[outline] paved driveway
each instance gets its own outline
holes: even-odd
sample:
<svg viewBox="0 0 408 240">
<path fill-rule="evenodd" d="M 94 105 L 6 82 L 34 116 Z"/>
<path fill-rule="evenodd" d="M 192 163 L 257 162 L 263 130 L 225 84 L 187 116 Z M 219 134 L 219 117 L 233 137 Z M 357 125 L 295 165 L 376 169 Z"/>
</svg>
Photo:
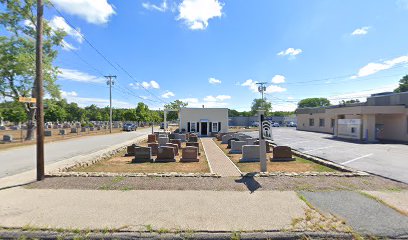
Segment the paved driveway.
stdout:
<svg viewBox="0 0 408 240">
<path fill-rule="evenodd" d="M 52 163 L 58 162 L 75 156 L 86 155 L 111 146 L 125 142 L 146 134 L 151 133 L 151 128 L 147 129 L 142 129 L 135 132 L 124 132 L 115 134 L 84 137 L 48 143 L 45 144 L 45 161 L 46 165 Z M 36 150 L 35 145 L 28 145 L 30 146 L 18 147 L 0 151 L 0 178 L 24 172 L 36 168 Z"/>
<path fill-rule="evenodd" d="M 334 162 L 360 170 L 365 171 L 393 179 L 408 183 L 408 145 L 398 144 L 367 144 L 343 141 L 334 139 L 331 134 L 318 133 L 301 131 L 291 128 L 282 127 L 280 128 L 273 128 L 273 132 L 274 142 L 279 145 L 287 145 L 299 151 L 312 155 L 327 159 Z M 258 137 L 258 132 L 251 132 L 246 133 L 254 137 Z"/>
</svg>

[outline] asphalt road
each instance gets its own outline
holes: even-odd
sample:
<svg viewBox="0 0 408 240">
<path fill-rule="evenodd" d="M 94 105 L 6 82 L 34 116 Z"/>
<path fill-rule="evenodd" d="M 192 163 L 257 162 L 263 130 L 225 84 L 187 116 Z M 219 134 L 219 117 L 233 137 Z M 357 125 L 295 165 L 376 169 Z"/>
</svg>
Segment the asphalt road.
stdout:
<svg viewBox="0 0 408 240">
<path fill-rule="evenodd" d="M 145 134 L 151 133 L 151 128 L 139 130 L 133 132 L 125 132 L 108 135 L 103 135 L 84 137 L 48 143 L 45 144 L 45 165 L 53 163 L 76 156 L 89 154 L 103 149 L 107 147 L 131 140 Z M 24 172 L 30 170 L 35 169 L 36 165 L 36 150 L 35 145 L 28 145 L 30 146 L 18 147 L 0 151 L 0 178 Z"/>
<path fill-rule="evenodd" d="M 330 134 L 319 133 L 302 131 L 298 131 L 293 128 L 279 127 L 281 128 L 273 128 L 273 136 L 274 142 L 278 145 L 285 145 L 302 152 L 319 157 L 347 166 L 360 170 L 408 183 L 408 145 L 400 144 L 368 144 L 344 141 L 336 139 Z M 253 137 L 258 137 L 258 132 L 245 132 Z"/>
</svg>

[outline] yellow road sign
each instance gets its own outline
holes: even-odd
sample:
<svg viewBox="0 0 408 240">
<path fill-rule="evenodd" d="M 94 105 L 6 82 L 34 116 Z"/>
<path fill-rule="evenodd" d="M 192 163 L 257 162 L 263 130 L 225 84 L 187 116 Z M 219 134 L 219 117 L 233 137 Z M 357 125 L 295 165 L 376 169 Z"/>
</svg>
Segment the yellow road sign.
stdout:
<svg viewBox="0 0 408 240">
<path fill-rule="evenodd" d="M 19 97 L 19 102 L 32 103 L 36 103 L 36 98 L 24 97 Z"/>
</svg>

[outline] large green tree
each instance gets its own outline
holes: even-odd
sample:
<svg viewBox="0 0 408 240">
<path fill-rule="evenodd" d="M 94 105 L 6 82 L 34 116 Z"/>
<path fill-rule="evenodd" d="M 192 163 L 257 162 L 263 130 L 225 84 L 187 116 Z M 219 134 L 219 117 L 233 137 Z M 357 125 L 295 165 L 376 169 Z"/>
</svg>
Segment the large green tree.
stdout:
<svg viewBox="0 0 408 240">
<path fill-rule="evenodd" d="M 408 92 L 408 75 L 406 75 L 399 81 L 399 85 L 398 88 L 397 88 L 393 91 L 397 93 L 404 92 Z"/>
<path fill-rule="evenodd" d="M 272 104 L 266 99 L 254 99 L 252 103 L 251 110 L 251 115 L 254 116 L 256 115 L 258 110 L 263 109 L 261 110 L 265 110 L 265 114 L 267 117 L 270 113 L 272 109 Z"/>
<path fill-rule="evenodd" d="M 17 102 L 20 96 L 36 98 L 34 86 L 35 74 L 35 52 L 36 22 L 36 0 L 0 0 L 0 24 L 3 28 L 4 33 L 0 37 L 0 96 L 10 98 Z M 43 46 L 43 63 L 44 89 L 51 97 L 56 98 L 60 97 L 59 86 L 55 83 L 59 69 L 52 65 L 58 53 L 54 46 L 60 45 L 65 35 L 62 31 L 53 31 L 50 27 L 46 20 L 44 21 Z M 32 139 L 35 119 L 35 108 L 29 104 L 24 104 L 24 111 L 29 121 L 27 135 L 26 139 Z"/>
<path fill-rule="evenodd" d="M 187 106 L 189 104 L 186 102 L 184 102 L 180 100 L 176 100 L 170 103 L 165 105 L 165 109 L 177 110 L 181 110 L 180 109 Z M 166 118 L 167 121 L 174 121 L 178 119 L 178 113 L 176 112 L 168 112 Z"/>
<path fill-rule="evenodd" d="M 329 100 L 326 98 L 308 98 L 301 100 L 298 104 L 298 108 L 316 107 L 324 107 L 329 106 L 331 105 Z"/>
<path fill-rule="evenodd" d="M 136 117 L 135 120 L 139 122 L 150 122 L 150 112 L 148 106 L 142 102 L 139 102 L 136 108 L 135 115 L 136 113 Z"/>
</svg>

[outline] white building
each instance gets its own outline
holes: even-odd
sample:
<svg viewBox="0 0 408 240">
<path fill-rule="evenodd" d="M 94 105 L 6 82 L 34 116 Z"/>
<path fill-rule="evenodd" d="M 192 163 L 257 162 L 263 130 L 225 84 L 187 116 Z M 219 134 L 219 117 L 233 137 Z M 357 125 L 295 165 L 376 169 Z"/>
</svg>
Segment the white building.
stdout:
<svg viewBox="0 0 408 240">
<path fill-rule="evenodd" d="M 217 133 L 220 132 L 224 133 L 228 132 L 229 125 L 228 124 L 228 108 L 180 108 L 179 114 L 180 130 L 188 132 L 193 132 L 198 133 L 199 136 L 209 136 L 213 133 Z"/>
</svg>

